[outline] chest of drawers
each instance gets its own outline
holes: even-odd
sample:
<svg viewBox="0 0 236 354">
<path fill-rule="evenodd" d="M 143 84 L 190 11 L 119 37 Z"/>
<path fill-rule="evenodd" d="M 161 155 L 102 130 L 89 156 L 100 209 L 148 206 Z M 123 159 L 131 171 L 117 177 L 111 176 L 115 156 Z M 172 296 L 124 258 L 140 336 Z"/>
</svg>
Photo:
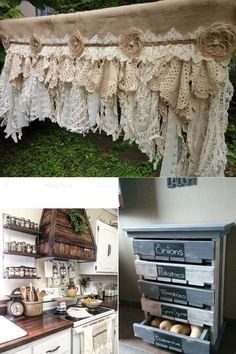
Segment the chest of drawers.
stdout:
<svg viewBox="0 0 236 354">
<path fill-rule="evenodd" d="M 142 309 L 145 314 L 145 320 L 141 323 L 133 323 L 134 335 L 156 346 L 188 354 L 209 354 L 212 348 L 217 349 L 224 327 L 223 315 L 224 293 L 224 279 L 225 257 L 227 235 L 234 223 L 191 225 L 162 225 L 128 228 L 124 229 L 132 240 L 136 272 L 139 277 L 139 288 L 142 295 L 141 302 Z M 196 338 L 186 335 L 169 331 L 151 326 L 151 321 L 155 316 L 165 319 L 169 319 L 180 324 L 196 325 L 201 327 L 201 334 Z"/>
</svg>

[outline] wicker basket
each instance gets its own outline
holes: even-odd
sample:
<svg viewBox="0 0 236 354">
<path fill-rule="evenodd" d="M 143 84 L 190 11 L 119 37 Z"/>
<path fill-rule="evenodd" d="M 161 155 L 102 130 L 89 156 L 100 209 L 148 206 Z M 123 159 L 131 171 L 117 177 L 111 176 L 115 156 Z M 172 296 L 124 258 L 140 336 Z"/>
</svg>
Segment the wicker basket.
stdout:
<svg viewBox="0 0 236 354">
<path fill-rule="evenodd" d="M 43 301 L 27 302 L 23 301 L 25 309 L 24 311 L 24 315 L 29 317 L 41 315 L 43 312 Z"/>
</svg>

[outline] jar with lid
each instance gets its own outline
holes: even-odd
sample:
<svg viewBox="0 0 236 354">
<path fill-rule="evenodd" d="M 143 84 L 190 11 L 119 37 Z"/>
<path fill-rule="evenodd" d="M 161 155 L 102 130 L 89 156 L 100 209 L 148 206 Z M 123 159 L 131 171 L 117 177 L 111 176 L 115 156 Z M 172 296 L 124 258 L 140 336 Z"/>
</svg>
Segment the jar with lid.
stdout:
<svg viewBox="0 0 236 354">
<path fill-rule="evenodd" d="M 25 266 L 20 266 L 20 270 L 19 273 L 20 277 L 24 277 L 25 275 Z"/>
<path fill-rule="evenodd" d="M 33 277 L 37 277 L 37 272 L 36 268 L 33 268 Z"/>
<path fill-rule="evenodd" d="M 30 220 L 28 218 L 25 222 L 25 226 L 26 228 L 30 228 Z"/>
<path fill-rule="evenodd" d="M 10 223 L 14 225 L 16 224 L 16 217 L 15 216 L 11 216 L 10 219 Z"/>
<path fill-rule="evenodd" d="M 4 247 L 5 252 L 7 252 L 11 251 L 10 244 L 10 242 L 5 242 Z"/>
<path fill-rule="evenodd" d="M 27 267 L 25 267 L 25 277 L 29 277 L 29 268 Z"/>
<path fill-rule="evenodd" d="M 30 223 L 30 229 L 34 230 L 35 228 L 35 224 L 32 220 Z"/>
<path fill-rule="evenodd" d="M 6 267 L 4 274 L 5 278 L 8 278 L 9 276 L 9 267 Z"/>
<path fill-rule="evenodd" d="M 16 224 L 17 226 L 21 226 L 21 222 L 20 218 L 16 218 Z"/>
<path fill-rule="evenodd" d="M 32 253 L 35 254 L 37 253 L 37 247 L 38 246 L 34 245 L 32 247 Z"/>
<path fill-rule="evenodd" d="M 22 253 L 27 253 L 27 249 L 26 242 L 24 241 L 21 242 Z"/>
<path fill-rule="evenodd" d="M 32 251 L 32 246 L 29 244 L 27 244 L 27 252 L 29 255 Z"/>
<path fill-rule="evenodd" d="M 20 219 L 20 223 L 21 227 L 25 227 L 25 218 L 21 217 Z"/>
<path fill-rule="evenodd" d="M 12 241 L 11 244 L 11 250 L 12 252 L 16 252 L 16 241 Z"/>
<path fill-rule="evenodd" d="M 12 277 L 16 276 L 15 275 L 15 271 L 14 267 L 9 267 L 9 278 Z"/>
<path fill-rule="evenodd" d="M 18 242 L 16 245 L 16 250 L 18 253 L 22 253 L 22 246 L 21 242 Z"/>
<path fill-rule="evenodd" d="M 35 223 L 35 228 L 34 226 L 35 231 L 38 231 L 38 223 Z"/>
<path fill-rule="evenodd" d="M 14 269 L 15 275 L 16 277 L 20 276 L 20 271 L 19 267 L 15 267 Z"/>
<path fill-rule="evenodd" d="M 29 277 L 33 277 L 33 268 L 29 268 Z"/>
<path fill-rule="evenodd" d="M 10 224 L 11 220 L 9 215 L 7 215 L 6 220 L 6 224 Z"/>
</svg>

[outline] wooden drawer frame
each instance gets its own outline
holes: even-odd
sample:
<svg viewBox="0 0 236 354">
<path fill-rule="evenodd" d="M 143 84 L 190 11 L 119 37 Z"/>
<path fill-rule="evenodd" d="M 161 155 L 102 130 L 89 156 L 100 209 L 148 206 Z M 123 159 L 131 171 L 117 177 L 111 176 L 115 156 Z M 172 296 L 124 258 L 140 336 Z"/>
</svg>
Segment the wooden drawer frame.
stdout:
<svg viewBox="0 0 236 354">
<path fill-rule="evenodd" d="M 215 242 L 211 241 L 206 241 L 172 240 L 147 240 L 133 239 L 133 246 L 134 254 L 137 254 L 141 259 L 148 260 L 159 260 L 164 262 L 167 261 L 181 262 L 198 263 L 202 263 L 206 260 L 210 261 L 215 258 Z"/>
<path fill-rule="evenodd" d="M 214 306 L 214 290 L 183 286 L 160 283 L 142 280 L 138 280 L 140 292 L 149 298 L 174 303 L 192 306 L 203 308 L 205 306 L 211 307 Z"/>
<path fill-rule="evenodd" d="M 153 317 L 141 323 L 142 324 L 137 323 L 133 323 L 134 335 L 140 338 L 147 342 L 155 345 L 155 346 L 164 348 L 187 354 L 210 354 L 210 343 L 208 339 L 208 329 L 204 328 L 200 338 L 196 339 L 188 336 L 169 332 L 170 331 L 163 330 L 156 328 L 150 326 L 150 323 Z M 155 337 L 158 342 L 159 343 L 155 343 Z"/>
<path fill-rule="evenodd" d="M 188 323 L 200 326 L 204 326 L 205 325 L 209 326 L 213 326 L 214 322 L 214 311 L 205 310 L 197 308 L 161 302 L 145 298 L 142 298 L 141 301 L 142 309 L 143 311 L 152 315 L 168 319 L 172 319 L 179 322 Z"/>
<path fill-rule="evenodd" d="M 209 266 L 186 264 L 181 264 L 167 263 L 144 261 L 140 260 L 136 260 L 135 265 L 137 274 L 141 276 L 145 279 L 154 280 L 173 283 L 186 284 L 198 286 L 210 285 L 214 284 L 214 274 L 215 266 Z"/>
</svg>

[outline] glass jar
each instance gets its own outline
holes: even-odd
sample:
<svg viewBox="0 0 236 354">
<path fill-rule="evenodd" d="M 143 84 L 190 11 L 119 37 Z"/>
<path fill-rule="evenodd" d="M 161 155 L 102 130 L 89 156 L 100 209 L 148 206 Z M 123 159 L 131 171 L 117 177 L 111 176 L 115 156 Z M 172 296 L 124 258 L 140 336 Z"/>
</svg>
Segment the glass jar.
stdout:
<svg viewBox="0 0 236 354">
<path fill-rule="evenodd" d="M 21 227 L 25 227 L 25 218 L 21 217 L 23 218 L 20 218 L 20 223 Z"/>
<path fill-rule="evenodd" d="M 29 277 L 29 268 L 27 267 L 25 267 L 25 277 Z"/>
<path fill-rule="evenodd" d="M 6 220 L 6 224 L 10 224 L 11 220 L 9 215 L 7 215 Z"/>
<path fill-rule="evenodd" d="M 10 242 L 5 242 L 4 247 L 5 252 L 7 252 L 11 251 L 10 246 Z"/>
<path fill-rule="evenodd" d="M 33 268 L 33 276 L 36 277 L 37 277 L 37 272 L 36 268 Z"/>
<path fill-rule="evenodd" d="M 28 218 L 25 222 L 25 226 L 26 228 L 30 228 L 30 220 Z"/>
<path fill-rule="evenodd" d="M 10 219 L 10 223 L 14 225 L 16 225 L 16 217 L 15 216 L 11 216 Z"/>
<path fill-rule="evenodd" d="M 24 240 L 21 244 L 22 249 L 22 253 L 27 253 L 27 248 L 26 243 Z"/>
<path fill-rule="evenodd" d="M 32 247 L 32 253 L 35 254 L 37 253 L 37 247 L 38 246 L 34 245 Z"/>
<path fill-rule="evenodd" d="M 32 251 L 32 246 L 29 244 L 27 244 L 27 252 L 29 255 Z"/>
<path fill-rule="evenodd" d="M 20 271 L 19 267 L 15 267 L 14 269 L 15 275 L 16 277 L 20 276 Z"/>
<path fill-rule="evenodd" d="M 16 252 L 16 241 L 12 241 L 11 244 L 11 250 L 12 252 Z"/>
<path fill-rule="evenodd" d="M 9 278 L 12 277 L 16 276 L 15 275 L 15 271 L 14 267 L 9 267 Z"/>
<path fill-rule="evenodd" d="M 38 231 L 38 223 L 35 223 L 35 228 L 34 226 L 35 231 Z"/>
<path fill-rule="evenodd" d="M 16 224 L 17 226 L 21 226 L 21 222 L 20 218 L 16 218 Z"/>
<path fill-rule="evenodd" d="M 29 268 L 29 277 L 33 277 L 33 268 Z"/>
<path fill-rule="evenodd" d="M 9 267 L 6 267 L 4 275 L 6 279 L 7 278 L 9 277 Z"/>
<path fill-rule="evenodd" d="M 20 270 L 19 273 L 20 277 L 24 277 L 25 275 L 25 267 L 24 266 L 20 266 Z"/>
<path fill-rule="evenodd" d="M 34 230 L 35 228 L 35 224 L 32 220 L 30 223 L 30 229 Z"/>
<path fill-rule="evenodd" d="M 22 246 L 21 242 L 20 242 L 16 244 L 16 249 L 18 253 L 22 253 Z"/>
</svg>

